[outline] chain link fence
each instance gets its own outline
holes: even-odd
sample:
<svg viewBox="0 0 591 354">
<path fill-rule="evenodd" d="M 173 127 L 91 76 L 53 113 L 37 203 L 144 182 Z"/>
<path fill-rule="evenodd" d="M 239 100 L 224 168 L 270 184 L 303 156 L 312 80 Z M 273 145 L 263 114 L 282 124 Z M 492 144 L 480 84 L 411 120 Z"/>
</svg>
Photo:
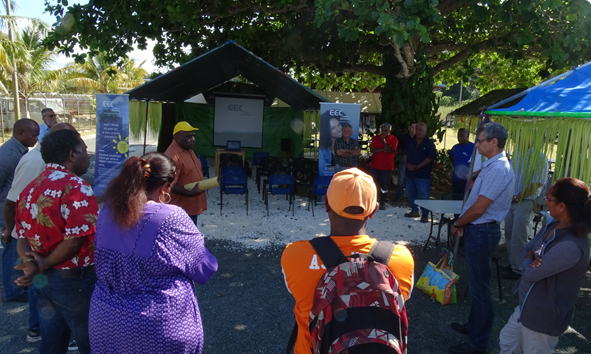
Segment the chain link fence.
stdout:
<svg viewBox="0 0 591 354">
<path fill-rule="evenodd" d="M 52 108 L 58 117 L 58 122 L 67 122 L 73 125 L 80 132 L 90 131 L 95 130 L 96 124 L 96 101 L 94 95 L 76 94 L 44 93 L 37 92 L 31 95 L 28 99 L 25 108 L 25 102 L 21 99 L 20 106 L 20 111 L 21 117 L 28 117 L 35 120 L 40 124 L 43 122 L 41 112 L 44 107 Z M 12 134 L 12 128 L 15 122 L 14 101 L 12 97 L 4 96 L 0 96 L 0 144 L 9 139 Z"/>
<path fill-rule="evenodd" d="M 61 100 L 63 110 L 62 114 L 57 113 L 61 122 L 68 122 L 73 125 L 79 132 L 90 130 L 94 130 L 96 126 L 96 100 L 94 95 L 76 94 L 46 93 L 34 93 L 32 97 L 48 103 L 54 100 Z"/>
</svg>

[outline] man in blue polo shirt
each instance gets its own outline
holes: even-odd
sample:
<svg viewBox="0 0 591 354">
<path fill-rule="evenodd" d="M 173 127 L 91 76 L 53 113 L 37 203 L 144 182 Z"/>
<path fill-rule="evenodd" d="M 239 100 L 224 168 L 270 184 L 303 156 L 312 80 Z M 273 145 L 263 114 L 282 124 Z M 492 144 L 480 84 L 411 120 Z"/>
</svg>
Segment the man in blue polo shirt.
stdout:
<svg viewBox="0 0 591 354">
<path fill-rule="evenodd" d="M 469 163 L 474 147 L 474 143 L 470 142 L 468 138 L 468 133 L 466 129 L 460 128 L 458 131 L 457 136 L 458 144 L 454 145 L 448 153 L 453 164 L 452 189 L 452 193 L 460 195 L 463 197 L 465 191 L 469 169 Z"/>
<path fill-rule="evenodd" d="M 430 195 L 432 166 L 436 156 L 436 150 L 435 145 L 432 140 L 426 137 L 427 131 L 427 125 L 423 122 L 416 124 L 416 130 L 414 139 L 410 141 L 404 152 L 405 154 L 403 158 L 406 168 L 406 192 L 411 204 L 411 211 L 403 215 L 406 217 L 418 217 L 421 215 L 418 213 L 419 207 L 413 202 L 417 199 L 429 199 Z M 421 207 L 422 215 L 420 222 L 428 223 L 428 214 L 429 210 Z"/>
<path fill-rule="evenodd" d="M 398 156 L 404 157 L 404 151 L 406 148 L 414 138 L 416 129 L 416 123 L 412 122 L 408 128 L 408 133 L 401 135 L 398 139 L 398 147 L 396 152 Z M 404 159 L 400 158 L 398 173 L 398 180 L 396 197 L 395 201 L 402 200 L 406 184 L 406 167 L 404 163 Z"/>
<path fill-rule="evenodd" d="M 467 324 L 452 323 L 451 328 L 460 333 L 469 336 L 467 342 L 449 348 L 448 353 L 455 354 L 468 354 L 485 353 L 488 347 L 494 316 L 491 289 L 491 257 L 501 238 L 500 222 L 505 218 L 510 209 L 515 180 L 513 171 L 504 150 L 508 135 L 507 130 L 499 123 L 494 122 L 479 126 L 477 133 L 478 138 L 476 146 L 481 154 L 489 159 L 482 164 L 483 167 L 462 210 L 461 215 L 452 228 L 453 233 L 464 239 L 464 251 L 466 260 L 467 278 L 469 293 L 472 299 L 472 304 Z"/>
</svg>

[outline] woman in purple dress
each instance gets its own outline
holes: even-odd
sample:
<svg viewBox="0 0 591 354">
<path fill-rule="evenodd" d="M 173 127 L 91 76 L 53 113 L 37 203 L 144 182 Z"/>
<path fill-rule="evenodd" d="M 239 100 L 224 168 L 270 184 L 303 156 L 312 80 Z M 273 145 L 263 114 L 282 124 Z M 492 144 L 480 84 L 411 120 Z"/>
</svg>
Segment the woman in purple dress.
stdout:
<svg viewBox="0 0 591 354">
<path fill-rule="evenodd" d="M 100 353 L 203 353 L 203 332 L 199 310 L 192 282 L 203 284 L 217 271 L 217 260 L 204 245 L 204 238 L 184 210 L 176 206 L 166 204 L 170 199 L 170 191 L 175 175 L 175 165 L 171 159 L 161 153 L 150 153 L 141 157 L 131 157 L 125 163 L 120 173 L 109 185 L 103 197 L 105 204 L 99 214 L 97 225 L 95 263 L 98 280 L 92 298 L 89 319 L 89 332 L 92 352 Z"/>
</svg>

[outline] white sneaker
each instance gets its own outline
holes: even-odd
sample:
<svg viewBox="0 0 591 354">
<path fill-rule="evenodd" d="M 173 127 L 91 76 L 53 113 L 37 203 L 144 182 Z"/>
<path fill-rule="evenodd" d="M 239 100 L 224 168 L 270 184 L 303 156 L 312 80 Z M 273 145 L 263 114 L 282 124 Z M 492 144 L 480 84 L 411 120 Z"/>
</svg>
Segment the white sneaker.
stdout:
<svg viewBox="0 0 591 354">
<path fill-rule="evenodd" d="M 68 351 L 76 351 L 78 350 L 78 346 L 75 340 L 73 340 L 69 342 L 68 347 Z"/>
</svg>

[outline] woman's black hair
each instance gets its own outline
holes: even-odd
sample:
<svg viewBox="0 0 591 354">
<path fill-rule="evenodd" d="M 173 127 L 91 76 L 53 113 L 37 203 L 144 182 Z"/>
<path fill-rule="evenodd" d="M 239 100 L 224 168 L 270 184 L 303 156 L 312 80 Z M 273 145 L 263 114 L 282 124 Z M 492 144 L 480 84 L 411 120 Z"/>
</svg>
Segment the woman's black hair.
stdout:
<svg viewBox="0 0 591 354">
<path fill-rule="evenodd" d="M 320 123 L 320 148 L 324 148 L 331 149 L 331 130 L 330 123 L 331 117 L 328 112 L 326 112 L 321 116 Z"/>
<path fill-rule="evenodd" d="M 565 204 L 568 214 L 571 219 L 572 225 L 576 234 L 579 236 L 586 236 L 591 230 L 591 205 L 589 189 L 587 185 L 581 180 L 573 178 L 561 178 L 552 185 L 550 190 L 551 196 L 555 198 L 557 202 Z"/>
</svg>

